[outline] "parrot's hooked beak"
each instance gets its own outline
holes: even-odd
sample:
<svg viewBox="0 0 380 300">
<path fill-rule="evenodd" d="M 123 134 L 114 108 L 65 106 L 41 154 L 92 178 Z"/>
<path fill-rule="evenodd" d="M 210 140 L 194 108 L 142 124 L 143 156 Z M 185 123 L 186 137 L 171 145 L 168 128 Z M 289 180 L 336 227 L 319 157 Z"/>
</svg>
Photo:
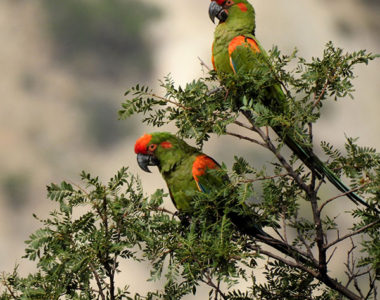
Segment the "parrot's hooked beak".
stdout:
<svg viewBox="0 0 380 300">
<path fill-rule="evenodd" d="M 149 166 L 157 166 L 159 165 L 159 161 L 158 160 L 155 156 L 148 154 L 143 154 L 139 153 L 138 155 L 137 153 L 137 160 L 138 164 L 143 171 L 151 173 L 151 172 L 148 167 Z"/>
<path fill-rule="evenodd" d="M 221 6 L 216 3 L 217 2 L 212 1 L 210 4 L 209 9 L 209 16 L 213 23 L 215 23 L 215 18 L 217 18 L 220 22 L 224 22 L 227 19 L 228 15 L 225 9 Z"/>
</svg>

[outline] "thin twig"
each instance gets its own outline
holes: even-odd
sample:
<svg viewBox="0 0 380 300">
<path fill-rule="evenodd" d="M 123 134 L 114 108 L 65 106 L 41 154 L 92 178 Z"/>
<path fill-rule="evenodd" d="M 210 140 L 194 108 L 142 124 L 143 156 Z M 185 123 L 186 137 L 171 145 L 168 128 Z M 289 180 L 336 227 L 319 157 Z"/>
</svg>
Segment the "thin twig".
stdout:
<svg viewBox="0 0 380 300">
<path fill-rule="evenodd" d="M 309 256 L 310 258 L 311 256 L 314 260 L 314 256 L 310 247 L 310 245 L 308 245 L 305 239 L 299 231 L 300 230 L 297 230 L 298 236 L 298 237 L 301 241 L 303 245 L 304 245 Z"/>
<path fill-rule="evenodd" d="M 208 91 L 206 94 L 208 96 L 209 96 L 218 92 L 225 89 L 223 86 L 218 86 L 220 87 L 217 87 Z"/>
<path fill-rule="evenodd" d="M 258 247 L 250 247 L 251 249 L 263 254 L 269 257 L 277 260 L 282 262 L 287 265 L 296 268 L 298 268 L 310 274 L 314 277 L 316 278 L 318 277 L 318 273 L 316 270 L 306 267 L 306 265 L 301 264 L 297 262 L 295 262 L 288 260 L 269 251 L 262 249 Z"/>
<path fill-rule="evenodd" d="M 3 272 L 2 277 L 2 282 L 5 286 L 11 295 L 14 299 L 18 299 L 9 285 L 6 278 L 5 279 L 5 275 Z"/>
<path fill-rule="evenodd" d="M 220 289 L 212 280 L 212 278 L 210 274 L 206 273 L 206 275 L 207 281 L 203 280 L 202 281 L 211 287 L 215 289 L 216 293 L 219 293 L 223 299 L 227 300 L 228 299 L 227 297 Z"/>
<path fill-rule="evenodd" d="M 319 271 L 308 267 L 306 265 L 295 262 L 290 261 L 280 256 L 276 255 L 269 251 L 261 249 L 260 248 L 251 246 L 250 249 L 257 251 L 267 256 L 282 262 L 287 265 L 296 268 L 300 269 L 306 272 L 311 275 L 315 278 L 318 279 L 324 283 L 329 287 L 339 292 L 343 295 L 352 300 L 362 300 L 362 298 L 358 296 L 347 288 L 334 279 L 330 277 L 326 274 L 322 276 Z"/>
<path fill-rule="evenodd" d="M 155 210 L 161 212 L 167 213 L 173 216 L 174 216 L 178 215 L 176 213 L 169 210 L 165 208 L 161 207 L 158 207 L 153 210 Z"/>
<path fill-rule="evenodd" d="M 161 100 L 167 103 L 169 103 L 181 108 L 185 110 L 192 110 L 192 108 L 191 107 L 187 107 L 175 101 L 173 101 L 164 97 L 161 96 L 154 93 L 143 93 L 147 96 L 150 96 Z"/>
<path fill-rule="evenodd" d="M 316 193 L 314 192 L 311 194 L 310 201 L 313 214 L 313 218 L 315 226 L 316 235 L 315 240 L 317 244 L 318 250 L 318 255 L 319 267 L 318 267 L 320 271 L 322 276 L 326 276 L 327 274 L 327 269 L 326 250 L 324 247 L 324 232 L 320 215 L 320 211 L 318 210 L 317 197 Z"/>
<path fill-rule="evenodd" d="M 295 180 L 298 185 L 308 194 L 310 193 L 309 187 L 304 182 L 300 177 L 294 170 L 284 157 L 280 154 L 278 150 L 271 141 L 268 136 L 266 136 L 264 132 L 259 128 L 258 127 L 254 127 L 254 131 L 258 133 L 265 142 L 267 146 L 268 149 L 273 153 L 283 166 L 291 177 Z"/>
<path fill-rule="evenodd" d="M 263 147 L 268 149 L 267 145 L 266 144 L 259 141 L 255 139 L 245 136 L 235 133 L 227 131 L 226 130 L 226 134 L 229 135 L 236 137 L 240 139 L 243 139 L 259 145 Z"/>
<path fill-rule="evenodd" d="M 328 85 L 335 80 L 338 75 L 336 72 L 338 68 L 338 65 L 334 71 L 333 69 L 332 73 L 335 75 L 331 78 L 330 78 L 331 76 L 327 79 L 320 94 L 319 95 L 317 100 L 316 97 L 316 93 L 314 96 L 314 101 L 313 108 L 314 108 L 319 104 L 327 90 Z"/>
<path fill-rule="evenodd" d="M 305 263 L 310 263 L 314 264 L 315 267 L 318 266 L 318 262 L 312 257 L 309 257 L 308 253 L 301 250 L 289 244 L 283 242 L 272 237 L 265 235 L 260 234 L 256 234 L 256 239 L 266 244 L 267 245 L 272 247 L 276 249 L 276 245 L 281 245 L 289 249 L 289 253 L 286 254 L 291 257 L 295 260 L 300 260 L 302 263 L 307 264 Z M 311 260 L 306 262 L 306 258 L 310 259 Z M 291 255 L 293 254 L 294 256 Z"/>
<path fill-rule="evenodd" d="M 315 191 L 317 194 L 320 189 L 322 185 L 325 181 L 322 179 L 321 179 L 318 184 L 315 188 L 314 192 Z"/>
<path fill-rule="evenodd" d="M 358 234 L 359 234 L 367 229 L 372 227 L 380 222 L 379 218 L 378 220 L 375 221 L 361 228 L 360 229 L 345 235 L 326 245 L 325 244 L 325 249 L 327 249 L 336 244 L 346 239 L 354 236 Z"/>
<path fill-rule="evenodd" d="M 249 179 L 239 181 L 242 183 L 253 183 L 259 181 L 274 179 L 276 178 L 288 176 L 289 174 L 287 173 L 285 174 L 281 174 L 272 176 L 262 177 L 254 179 Z"/>
<path fill-rule="evenodd" d="M 284 240 L 288 245 L 287 232 L 287 228 L 285 214 L 282 214 L 281 219 L 282 217 L 283 232 Z"/>
<path fill-rule="evenodd" d="M 335 247 L 329 258 L 327 260 L 327 265 L 329 263 L 332 258 L 334 254 L 337 249 L 337 247 Z"/>
<path fill-rule="evenodd" d="M 366 296 L 364 299 L 365 300 L 369 299 L 370 295 L 371 296 L 373 290 L 374 294 L 374 298 L 373 299 L 377 300 L 376 294 L 376 290 L 377 292 L 375 284 L 376 280 L 376 274 L 373 279 L 370 272 L 369 271 L 368 277 L 369 275 L 370 287 Z"/>
<path fill-rule="evenodd" d="M 236 120 L 233 122 L 234 124 L 249 130 L 254 131 L 254 128 L 251 126 L 245 124 L 239 121 Z"/>
<path fill-rule="evenodd" d="M 341 197 L 343 197 L 347 195 L 352 193 L 361 189 L 367 185 L 371 183 L 372 182 L 367 182 L 362 185 L 344 193 L 338 195 L 325 201 L 320 207 L 319 210 L 320 213 L 324 207 L 331 202 Z"/>
<path fill-rule="evenodd" d="M 103 288 L 101 282 L 101 280 L 96 270 L 91 262 L 90 261 L 89 266 L 91 270 L 94 275 L 95 279 L 99 289 L 99 293 L 102 299 L 102 300 L 106 300 L 106 298 L 103 292 Z"/>
<path fill-rule="evenodd" d="M 209 71 L 213 70 L 198 56 L 198 58 L 201 64 L 201 66 L 203 66 Z"/>
</svg>

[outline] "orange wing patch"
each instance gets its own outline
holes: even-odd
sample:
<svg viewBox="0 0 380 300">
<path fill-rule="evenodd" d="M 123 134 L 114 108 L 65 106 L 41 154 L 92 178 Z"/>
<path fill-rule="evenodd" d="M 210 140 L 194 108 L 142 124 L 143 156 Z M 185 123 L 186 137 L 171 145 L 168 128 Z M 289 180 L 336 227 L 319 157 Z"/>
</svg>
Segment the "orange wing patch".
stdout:
<svg viewBox="0 0 380 300">
<path fill-rule="evenodd" d="M 240 35 L 242 36 L 238 36 L 232 39 L 229 45 L 228 49 L 230 60 L 230 64 L 232 69 L 236 72 L 234 65 L 233 66 L 232 56 L 231 56 L 238 46 L 250 47 L 255 53 L 260 53 L 261 51 L 258 45 L 254 39 Z"/>
<path fill-rule="evenodd" d="M 198 176 L 201 176 L 205 174 L 207 168 L 208 169 L 213 169 L 218 168 L 218 166 L 216 162 L 211 158 L 203 154 L 198 156 L 197 156 L 193 164 L 192 170 L 192 174 L 195 181 L 198 182 Z"/>
</svg>

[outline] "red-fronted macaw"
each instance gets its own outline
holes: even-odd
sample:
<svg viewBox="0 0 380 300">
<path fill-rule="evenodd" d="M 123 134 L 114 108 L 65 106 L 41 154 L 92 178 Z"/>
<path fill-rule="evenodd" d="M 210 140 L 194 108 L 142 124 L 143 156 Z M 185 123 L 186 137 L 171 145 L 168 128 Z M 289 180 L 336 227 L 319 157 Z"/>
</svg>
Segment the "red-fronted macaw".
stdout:
<svg viewBox="0 0 380 300">
<path fill-rule="evenodd" d="M 212 48 L 212 60 L 213 66 L 220 78 L 225 74 L 233 74 L 231 73 L 244 74 L 249 72 L 259 63 L 267 63 L 267 54 L 254 35 L 255 33 L 255 12 L 253 6 L 246 0 L 212 0 L 209 9 L 209 16 L 214 23 L 215 18 L 219 19 L 219 23 L 215 30 Z M 273 129 L 290 149 L 301 159 L 306 166 L 315 172 L 320 179 L 326 177 L 337 189 L 346 194 L 355 203 L 359 202 L 368 207 L 368 204 L 361 198 L 353 192 L 349 193 L 350 189 L 314 154 L 310 146 L 301 144 L 285 132 L 284 128 L 280 126 L 274 126 Z M 274 112 L 280 112 L 282 107 L 286 102 L 286 98 L 279 84 L 267 88 L 265 99 L 261 102 Z M 254 121 L 253 116 L 248 116 L 253 123 Z"/>
<path fill-rule="evenodd" d="M 135 148 L 138 164 L 143 171 L 150 172 L 148 166 L 157 166 L 160 172 L 167 184 L 170 196 L 176 208 L 182 213 L 191 217 L 194 211 L 193 200 L 197 193 L 201 192 L 208 193 L 223 188 L 227 179 L 216 172 L 209 172 L 209 170 L 220 168 L 219 164 L 212 158 L 201 152 L 175 136 L 167 132 L 156 132 L 149 134 L 145 134 L 136 141 Z M 256 224 L 254 219 L 243 212 L 245 206 L 236 201 L 228 203 L 235 203 L 236 207 L 240 213 L 231 213 L 227 215 L 240 232 L 255 237 L 259 237 L 276 249 L 287 255 L 295 256 L 290 248 L 280 241 L 274 239 L 266 233 Z M 225 201 L 222 196 L 219 201 Z M 301 256 L 299 259 L 304 260 Z"/>
</svg>

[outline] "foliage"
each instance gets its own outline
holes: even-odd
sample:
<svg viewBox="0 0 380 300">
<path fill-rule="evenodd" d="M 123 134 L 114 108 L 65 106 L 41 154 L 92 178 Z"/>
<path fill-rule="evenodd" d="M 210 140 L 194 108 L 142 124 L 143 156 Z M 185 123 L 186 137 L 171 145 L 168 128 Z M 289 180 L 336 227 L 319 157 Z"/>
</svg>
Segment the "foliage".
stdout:
<svg viewBox="0 0 380 300">
<path fill-rule="evenodd" d="M 330 197 L 320 191 L 324 181 L 298 161 L 297 156 L 284 154 L 282 140 L 268 133 L 267 126 L 282 126 L 287 133 L 302 143 L 313 145 L 312 125 L 320 118 L 322 106 L 331 100 L 343 100 L 353 93 L 354 66 L 374 60 L 374 55 L 361 51 L 350 54 L 328 43 L 322 57 L 308 62 L 295 53 L 283 56 L 277 48 L 273 48 L 266 63 L 261 63 L 246 75 L 230 75 L 217 79 L 213 72 L 182 87 L 177 87 L 169 76 L 161 84 L 167 93 L 163 96 L 155 94 L 149 87 L 138 85 L 128 90 L 119 117 L 125 118 L 137 113 L 144 114 L 144 122 L 157 128 L 172 122 L 178 128 L 177 135 L 183 138 L 194 138 L 201 147 L 212 134 L 225 135 L 250 141 L 254 147 L 263 147 L 273 154 L 274 161 L 260 169 L 249 164 L 245 158 L 237 157 L 231 171 L 223 165 L 221 169 L 210 171 L 229 178 L 223 187 L 208 194 L 200 193 L 193 194 L 194 210 L 191 216 L 171 212 L 161 206 L 166 194 L 161 189 L 149 197 L 144 196 L 140 182 L 123 168 L 107 185 L 85 173 L 81 174 L 86 188 L 64 182 L 60 185 L 51 184 L 48 188 L 48 197 L 59 204 L 59 210 L 52 212 L 48 219 L 42 221 L 42 227 L 27 240 L 26 258 L 37 261 L 38 272 L 23 278 L 16 271 L 3 277 L 4 291 L 0 299 L 180 299 L 189 294 L 197 294 L 201 285 L 210 287 L 209 299 L 343 299 L 375 299 L 380 267 L 380 224 L 378 214 L 380 195 L 380 155 L 372 148 L 359 146 L 356 139 L 348 138 L 344 152 L 325 142 L 320 145 L 328 158 L 327 164 L 336 174 L 350 181 L 351 189 L 366 200 L 370 208 L 350 207 L 344 193 Z M 118 288 L 116 274 L 123 271 L 118 263 L 122 260 L 150 261 L 151 265 L 151 280 L 166 280 L 163 289 L 149 292 L 145 295 L 129 294 L 127 287 Z M 258 234 L 254 237 L 239 232 L 229 218 L 232 214 L 251 215 L 258 226 L 269 227 L 274 231 L 271 240 Z M 275 107 L 264 94 L 265 86 L 280 86 L 285 92 L 286 100 L 281 108 Z M 345 201 L 345 211 L 328 211 L 327 206 L 338 200 Z M 272 249 L 273 244 L 287 246 L 288 256 L 280 254 Z M 330 266 L 333 260 L 345 266 L 345 276 Z M 262 189 L 261 199 L 256 199 L 255 185 Z M 353 222 L 347 226 L 341 219 L 351 215 Z M 260 283 L 256 278 L 262 272 L 267 280 Z M 254 117 L 254 122 L 245 122 L 244 116 Z M 335 252 L 343 243 L 349 250 L 339 249 L 340 255 Z M 243 212 L 236 203 L 247 203 Z M 246 134 L 237 133 L 236 126 L 244 129 Z"/>
</svg>

